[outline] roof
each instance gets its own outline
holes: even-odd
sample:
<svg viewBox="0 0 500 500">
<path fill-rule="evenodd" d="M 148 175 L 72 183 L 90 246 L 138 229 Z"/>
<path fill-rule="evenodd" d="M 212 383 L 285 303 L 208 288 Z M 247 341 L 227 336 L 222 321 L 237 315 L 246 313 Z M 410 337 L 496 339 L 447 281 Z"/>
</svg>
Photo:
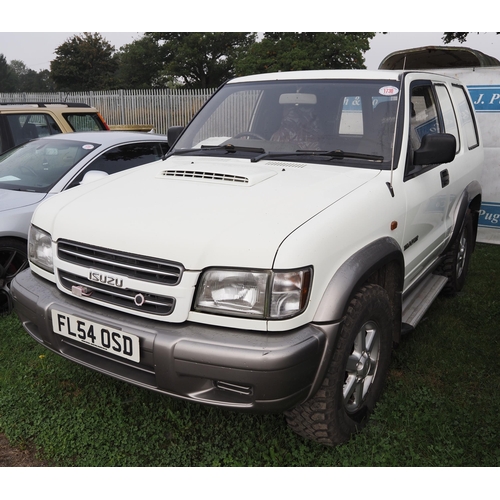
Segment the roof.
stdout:
<svg viewBox="0 0 500 500">
<path fill-rule="evenodd" d="M 167 136 L 165 135 L 142 132 L 122 131 L 104 131 L 75 132 L 67 134 L 57 134 L 40 138 L 46 140 L 59 140 L 78 141 L 100 143 L 98 144 L 109 145 L 123 142 L 142 141 L 167 141 Z"/>
<path fill-rule="evenodd" d="M 64 107 L 69 108 L 67 107 L 80 108 L 93 108 L 89 105 L 84 103 L 64 102 L 0 102 L 0 106 L 26 107 L 46 108 L 55 107 Z"/>
<path fill-rule="evenodd" d="M 398 80 L 402 71 L 361 70 L 357 69 L 351 70 L 311 70 L 267 73 L 236 78 L 227 83 L 239 83 L 265 81 L 309 80 L 322 79 L 368 79 L 375 80 L 379 79 Z"/>
<path fill-rule="evenodd" d="M 414 70 L 421 70 L 449 68 L 483 67 L 500 66 L 500 61 L 493 57 L 485 54 L 477 50 L 466 47 L 446 46 L 425 46 L 393 52 L 385 57 L 379 65 L 379 69 L 384 70 L 393 70 L 397 69 Z"/>
</svg>

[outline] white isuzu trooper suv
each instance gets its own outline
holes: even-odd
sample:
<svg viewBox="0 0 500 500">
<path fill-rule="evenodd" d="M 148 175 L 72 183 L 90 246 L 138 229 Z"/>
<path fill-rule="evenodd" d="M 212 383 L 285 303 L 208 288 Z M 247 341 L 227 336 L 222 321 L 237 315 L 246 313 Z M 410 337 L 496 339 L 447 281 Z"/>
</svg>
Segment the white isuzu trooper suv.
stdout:
<svg viewBox="0 0 500 500">
<path fill-rule="evenodd" d="M 389 366 L 391 350 L 403 333 L 415 327 L 440 290 L 453 294 L 462 288 L 475 242 L 481 197 L 480 179 L 483 151 L 468 93 L 459 80 L 430 73 L 407 71 L 324 70 L 268 74 L 237 78 L 221 87 L 186 127 L 169 129 L 170 152 L 163 160 L 64 192 L 41 204 L 33 216 L 29 240 L 30 269 L 19 274 L 11 285 L 15 308 L 28 334 L 49 349 L 89 368 L 164 394 L 211 405 L 256 412 L 285 412 L 289 426 L 298 434 L 332 446 L 346 440 L 364 421 L 379 397 Z"/>
</svg>

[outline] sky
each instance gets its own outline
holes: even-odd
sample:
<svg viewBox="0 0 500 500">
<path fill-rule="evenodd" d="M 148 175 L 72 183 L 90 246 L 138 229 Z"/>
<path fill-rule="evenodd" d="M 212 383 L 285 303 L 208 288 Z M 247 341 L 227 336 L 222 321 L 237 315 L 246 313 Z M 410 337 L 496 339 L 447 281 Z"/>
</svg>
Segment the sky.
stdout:
<svg viewBox="0 0 500 500">
<path fill-rule="evenodd" d="M 82 34 L 83 30 L 74 32 L 0 32 L 0 54 L 3 54 L 9 63 L 13 60 L 21 60 L 29 68 L 38 72 L 44 69 L 50 69 L 50 61 L 55 58 L 55 49 L 67 40 L 76 34 Z M 429 45 L 443 45 L 442 38 L 444 32 L 400 32 L 390 31 L 385 34 L 379 31 L 370 44 L 370 50 L 365 53 L 365 63 L 368 69 L 376 69 L 384 57 L 393 51 Z M 472 32 L 463 45 L 483 52 L 500 60 L 500 35 L 490 32 Z M 117 50 L 124 45 L 142 37 L 143 32 L 99 32 Z M 460 46 L 459 42 L 455 42 L 450 45 Z"/>
</svg>

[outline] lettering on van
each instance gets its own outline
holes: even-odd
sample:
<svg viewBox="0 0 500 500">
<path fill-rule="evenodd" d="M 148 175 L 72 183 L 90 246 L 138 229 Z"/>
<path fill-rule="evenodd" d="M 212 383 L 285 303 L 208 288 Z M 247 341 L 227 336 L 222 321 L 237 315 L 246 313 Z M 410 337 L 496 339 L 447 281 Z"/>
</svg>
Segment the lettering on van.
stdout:
<svg viewBox="0 0 500 500">
<path fill-rule="evenodd" d="M 490 85 L 480 86 L 473 85 L 467 87 L 469 91 L 475 111 L 480 113 L 483 112 L 500 112 L 500 86 L 496 85 Z"/>
<path fill-rule="evenodd" d="M 483 202 L 481 205 L 481 208 L 479 212 L 479 226 L 483 227 L 494 228 L 500 229 L 500 203 Z"/>
</svg>

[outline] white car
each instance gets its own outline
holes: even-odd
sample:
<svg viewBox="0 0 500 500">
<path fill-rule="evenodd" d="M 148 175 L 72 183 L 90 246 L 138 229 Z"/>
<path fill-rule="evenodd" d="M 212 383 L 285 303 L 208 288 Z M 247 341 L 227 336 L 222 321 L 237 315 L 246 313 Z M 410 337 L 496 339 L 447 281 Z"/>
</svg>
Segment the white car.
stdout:
<svg viewBox="0 0 500 500">
<path fill-rule="evenodd" d="M 62 193 L 41 205 L 33 215 L 29 241 L 30 269 L 18 274 L 12 284 L 13 305 L 28 333 L 47 348 L 82 365 L 166 395 L 240 411 L 285 412 L 290 427 L 299 434 L 331 446 L 345 440 L 363 424 L 382 392 L 393 345 L 416 325 L 441 289 L 453 294 L 462 289 L 476 236 L 481 197 L 482 144 L 468 92 L 457 79 L 423 72 L 353 70 L 286 72 L 236 78 L 220 88 L 185 129 L 169 129 L 170 152 L 164 160 Z"/>
<path fill-rule="evenodd" d="M 14 276 L 27 266 L 27 240 L 29 226 L 32 214 L 40 202 L 64 190 L 108 175 L 162 158 L 168 151 L 167 136 L 146 133 L 98 131 L 56 135 L 38 139 L 20 145 L 0 155 L 0 312 L 9 306 L 9 285 Z"/>
</svg>

